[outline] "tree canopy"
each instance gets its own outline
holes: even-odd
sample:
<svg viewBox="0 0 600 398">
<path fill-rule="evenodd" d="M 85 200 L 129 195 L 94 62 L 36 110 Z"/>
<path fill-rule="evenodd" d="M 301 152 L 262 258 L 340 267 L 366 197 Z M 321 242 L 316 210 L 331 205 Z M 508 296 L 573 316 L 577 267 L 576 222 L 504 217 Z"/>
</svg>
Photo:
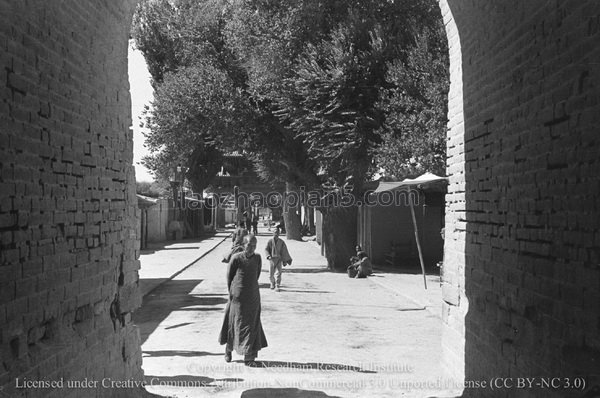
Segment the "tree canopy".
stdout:
<svg viewBox="0 0 600 398">
<path fill-rule="evenodd" d="M 145 121 L 150 129 L 147 143 L 153 153 L 144 161 L 160 176 L 178 162 L 189 166 L 188 177 L 200 187 L 208 181 L 222 151 L 241 150 L 253 161 L 260 176 L 266 180 L 313 187 L 326 184 L 340 188 L 352 187 L 357 194 L 376 171 L 383 170 L 386 175 L 401 178 L 420 171 L 442 172 L 445 159 L 445 127 L 448 74 L 447 46 L 438 5 L 435 0 L 146 0 L 141 2 L 134 18 L 132 34 L 147 60 L 157 94 Z"/>
<path fill-rule="evenodd" d="M 166 162 L 177 163 L 206 148 L 225 150 L 244 148 L 256 162 L 259 172 L 267 179 L 290 180 L 303 184 L 316 181 L 360 186 L 375 169 L 383 168 L 387 175 L 400 177 L 425 169 L 440 173 L 444 160 L 445 94 L 447 90 L 447 48 L 437 6 L 433 0 L 362 1 L 256 0 L 147 0 L 141 2 L 135 15 L 132 33 L 149 66 L 157 94 L 147 120 L 150 131 L 147 143 L 153 153 L 145 162 L 162 176 L 161 165 Z"/>
<path fill-rule="evenodd" d="M 437 24 L 422 30 L 418 36 L 414 47 L 408 49 L 408 55 L 405 61 L 395 60 L 389 65 L 385 81 L 390 85 L 381 91 L 379 107 L 386 116 L 385 121 L 378 131 L 386 145 L 380 146 L 373 151 L 375 164 L 384 170 L 386 176 L 397 179 L 402 179 L 408 176 L 412 177 L 427 171 L 443 175 L 445 170 L 445 156 L 447 113 L 447 95 L 449 83 L 448 60 L 448 51 L 442 24 L 439 20 Z"/>
</svg>

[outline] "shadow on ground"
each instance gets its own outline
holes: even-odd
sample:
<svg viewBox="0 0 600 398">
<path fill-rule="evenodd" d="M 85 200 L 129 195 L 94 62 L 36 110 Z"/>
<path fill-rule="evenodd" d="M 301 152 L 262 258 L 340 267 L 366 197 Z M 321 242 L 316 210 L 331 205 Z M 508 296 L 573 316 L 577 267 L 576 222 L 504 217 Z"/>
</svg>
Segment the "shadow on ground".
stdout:
<svg viewBox="0 0 600 398">
<path fill-rule="evenodd" d="M 341 398 L 339 397 L 329 395 L 321 391 L 309 390 L 303 390 L 295 388 L 260 388 L 258 389 L 253 389 L 242 392 L 240 398 Z"/>
<path fill-rule="evenodd" d="M 287 289 L 284 287 L 280 289 L 285 292 L 300 293 L 313 293 L 328 294 L 335 293 L 330 291 L 314 290 L 301 290 Z"/>
<path fill-rule="evenodd" d="M 140 252 L 141 255 L 150 254 L 151 254 L 158 250 L 162 251 L 167 250 L 167 251 L 176 250 L 200 249 L 200 246 L 181 246 L 179 247 L 164 247 L 153 249 L 145 249 Z"/>
<path fill-rule="evenodd" d="M 141 343 L 143 344 L 165 318 L 173 311 L 222 311 L 227 299 L 225 295 L 208 294 L 206 295 L 193 295 L 189 293 L 203 280 L 171 280 L 160 286 L 144 297 L 142 306 L 133 315 L 133 321 L 138 326 L 140 331 Z M 186 326 L 186 324 L 169 325 L 170 329 Z"/>
<path fill-rule="evenodd" d="M 229 378 L 215 379 L 210 377 L 187 375 L 165 376 L 159 376 L 145 375 L 144 378 L 146 385 L 183 385 L 191 387 L 213 387 L 215 382 L 223 382 L 236 383 L 243 382 L 245 379 L 237 378 Z"/>
<path fill-rule="evenodd" d="M 264 368 L 285 369 L 286 371 L 293 370 L 306 370 L 329 371 L 343 371 L 363 373 L 378 373 L 371 370 L 365 370 L 360 367 L 342 364 L 324 363 L 311 362 L 307 363 L 297 362 L 273 361 L 257 361 L 257 368 Z M 244 362 L 242 361 L 233 361 L 236 362 Z"/>
<path fill-rule="evenodd" d="M 198 249 L 201 247 L 196 245 L 201 241 L 209 239 L 218 235 L 215 233 L 209 233 L 200 237 L 183 239 L 179 240 L 169 240 L 165 242 L 156 242 L 148 243 L 147 247 L 141 250 L 140 253 L 142 255 L 152 254 L 158 251 L 169 250 L 179 250 Z M 167 247 L 176 244 L 187 244 L 192 246 Z M 217 231 L 220 232 L 230 232 L 228 231 Z"/>
<path fill-rule="evenodd" d="M 415 303 L 415 304 L 399 306 L 397 305 L 388 305 L 362 304 L 361 307 L 364 308 L 369 308 L 388 309 L 396 311 L 425 311 L 426 309 L 424 305 L 419 305 Z M 316 308 L 324 303 L 317 301 L 312 302 L 310 301 L 297 301 L 297 300 L 292 303 L 287 302 L 290 308 L 297 307 L 312 308 Z M 356 307 L 356 303 L 346 302 L 338 303 L 332 302 L 328 302 L 327 305 L 333 307 Z M 271 300 L 272 303 L 277 303 L 279 302 L 284 303 L 287 301 L 279 300 Z M 283 287 L 280 292 L 287 292 Z"/>
<path fill-rule="evenodd" d="M 213 356 L 222 356 L 223 354 L 222 352 L 218 353 L 214 353 L 203 351 L 192 351 L 170 350 L 161 350 L 157 351 L 143 351 L 143 357 L 172 357 L 176 356 L 185 357 L 192 357 Z"/>
<path fill-rule="evenodd" d="M 284 272 L 287 273 L 318 273 L 331 272 L 329 269 L 325 268 L 309 268 L 293 267 L 295 266 L 289 267 L 289 266 L 284 268 Z"/>
<path fill-rule="evenodd" d="M 416 264 L 411 266 L 407 265 L 395 266 L 377 264 L 373 266 L 373 270 L 375 274 L 379 273 L 402 274 L 422 274 L 422 270 L 419 264 Z M 440 268 L 436 267 L 426 267 L 425 270 L 426 275 L 431 276 L 439 276 L 440 272 Z"/>
</svg>

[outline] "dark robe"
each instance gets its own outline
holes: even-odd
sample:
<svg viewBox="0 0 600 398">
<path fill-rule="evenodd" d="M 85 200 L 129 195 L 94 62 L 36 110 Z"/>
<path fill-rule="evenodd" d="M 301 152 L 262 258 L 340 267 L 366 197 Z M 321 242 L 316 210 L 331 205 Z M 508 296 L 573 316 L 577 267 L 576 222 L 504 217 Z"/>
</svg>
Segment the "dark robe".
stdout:
<svg viewBox="0 0 600 398">
<path fill-rule="evenodd" d="M 261 349 L 267 346 L 267 342 L 260 319 L 261 307 L 258 279 L 261 271 L 261 256 L 255 253 L 248 259 L 245 252 L 233 254 L 228 266 L 227 277 L 229 296 L 229 300 L 226 307 L 222 327 L 219 338 L 219 344 L 227 344 L 227 351 L 235 351 L 240 355 L 255 354 Z"/>
<path fill-rule="evenodd" d="M 248 235 L 248 231 L 242 227 L 239 227 L 233 232 L 232 237 L 232 246 L 238 246 L 243 245 L 243 239 L 245 235 Z"/>
</svg>

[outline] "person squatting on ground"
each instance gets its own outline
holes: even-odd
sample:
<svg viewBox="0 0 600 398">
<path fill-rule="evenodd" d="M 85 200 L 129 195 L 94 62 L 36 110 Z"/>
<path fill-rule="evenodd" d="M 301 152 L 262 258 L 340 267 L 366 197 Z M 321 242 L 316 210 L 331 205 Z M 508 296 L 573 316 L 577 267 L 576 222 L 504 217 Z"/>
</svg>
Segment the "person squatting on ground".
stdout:
<svg viewBox="0 0 600 398">
<path fill-rule="evenodd" d="M 270 261 L 270 288 L 276 291 L 280 291 L 282 275 L 282 267 L 289 264 L 290 266 L 292 263 L 292 259 L 289 253 L 285 242 L 279 238 L 279 230 L 277 227 L 273 232 L 273 237 L 269 240 L 265 249 L 266 258 Z"/>
<path fill-rule="evenodd" d="M 221 345 L 225 344 L 225 362 L 232 362 L 232 351 L 244 356 L 244 361 L 247 366 L 257 366 L 255 361 L 259 350 L 267 346 L 267 341 L 262 326 L 260 317 L 261 311 L 261 301 L 258 282 L 262 264 L 260 255 L 255 253 L 257 242 L 255 235 L 245 235 L 244 240 L 244 251 L 233 255 L 228 265 L 227 274 L 227 282 L 229 298 L 225 311 L 222 327 L 220 332 L 219 341 Z"/>
<path fill-rule="evenodd" d="M 372 274 L 372 266 L 370 260 L 367 255 L 357 244 L 356 249 L 357 255 L 350 258 L 351 264 L 347 269 L 348 275 L 351 278 L 365 278 Z"/>
</svg>

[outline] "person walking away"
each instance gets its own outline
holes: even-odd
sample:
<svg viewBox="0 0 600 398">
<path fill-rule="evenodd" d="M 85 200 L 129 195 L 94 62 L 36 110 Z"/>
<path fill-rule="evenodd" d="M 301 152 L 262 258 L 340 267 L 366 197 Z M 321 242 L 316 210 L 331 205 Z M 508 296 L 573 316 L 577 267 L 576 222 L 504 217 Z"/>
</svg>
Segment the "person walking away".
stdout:
<svg viewBox="0 0 600 398">
<path fill-rule="evenodd" d="M 292 259 L 289 253 L 285 242 L 279 238 L 279 230 L 277 227 L 273 233 L 273 237 L 269 240 L 265 249 L 266 258 L 270 261 L 270 267 L 269 271 L 270 279 L 270 288 L 278 292 L 280 290 L 282 275 L 282 267 L 289 264 L 292 265 Z"/>
<path fill-rule="evenodd" d="M 261 311 L 261 301 L 258 280 L 260 275 L 262 262 L 259 254 L 255 253 L 257 242 L 255 235 L 245 235 L 244 240 L 244 251 L 233 255 L 227 269 L 227 283 L 229 298 L 225 311 L 223 322 L 219 338 L 219 343 L 225 346 L 225 362 L 232 362 L 232 351 L 244 356 L 245 365 L 252 367 L 257 366 L 255 361 L 259 350 L 267 346 L 267 340 L 263 330 L 260 317 Z"/>
</svg>

